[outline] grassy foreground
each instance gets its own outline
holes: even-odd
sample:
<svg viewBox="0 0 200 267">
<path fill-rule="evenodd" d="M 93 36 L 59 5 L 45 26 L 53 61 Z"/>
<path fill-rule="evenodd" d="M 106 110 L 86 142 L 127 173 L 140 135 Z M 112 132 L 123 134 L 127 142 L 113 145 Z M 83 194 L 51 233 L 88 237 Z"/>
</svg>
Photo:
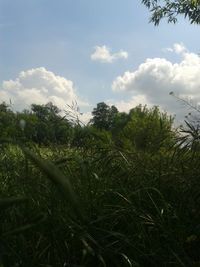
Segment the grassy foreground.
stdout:
<svg viewBox="0 0 200 267">
<path fill-rule="evenodd" d="M 28 148 L 3 143 L 0 148 L 0 210 L 1 214 L 0 235 L 1 267 L 14 266 L 49 266 L 89 267 L 97 266 L 101 267 L 124 266 L 142 266 L 200 266 L 200 213 L 199 209 L 200 199 L 200 156 L 197 150 L 193 151 L 178 147 L 174 147 L 166 151 L 151 153 L 137 151 L 121 150 L 109 143 L 101 149 L 79 150 L 68 149 L 64 147 L 57 147 L 39 148 L 33 145 Z"/>
</svg>

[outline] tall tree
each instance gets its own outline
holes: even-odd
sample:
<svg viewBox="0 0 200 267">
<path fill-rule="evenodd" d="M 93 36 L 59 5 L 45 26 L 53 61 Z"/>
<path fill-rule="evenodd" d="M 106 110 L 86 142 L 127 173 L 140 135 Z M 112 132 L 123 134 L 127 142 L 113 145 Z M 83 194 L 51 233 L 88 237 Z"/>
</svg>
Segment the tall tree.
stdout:
<svg viewBox="0 0 200 267">
<path fill-rule="evenodd" d="M 96 108 L 93 109 L 92 113 L 93 117 L 91 121 L 91 122 L 96 128 L 108 130 L 112 129 L 116 114 L 118 114 L 118 111 L 116 107 L 114 106 L 110 106 L 103 102 L 99 102 L 101 103 L 98 103 Z"/>
<path fill-rule="evenodd" d="M 200 0 L 142 0 L 142 3 L 149 9 L 151 14 L 150 21 L 154 23 L 154 25 L 158 25 L 160 23 L 161 19 L 166 18 L 169 23 L 176 23 L 177 21 L 177 17 L 178 15 L 182 15 L 186 18 L 187 17 L 188 18 L 190 23 L 194 23 L 199 24 L 200 22 Z"/>
</svg>

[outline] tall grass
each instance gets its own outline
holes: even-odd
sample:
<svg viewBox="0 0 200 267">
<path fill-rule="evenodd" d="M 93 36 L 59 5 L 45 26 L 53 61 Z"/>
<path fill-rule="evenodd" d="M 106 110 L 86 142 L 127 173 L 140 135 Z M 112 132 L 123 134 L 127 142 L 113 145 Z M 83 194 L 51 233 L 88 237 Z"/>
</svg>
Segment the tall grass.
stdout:
<svg viewBox="0 0 200 267">
<path fill-rule="evenodd" d="M 33 147 L 26 148 L 2 143 L 0 151 L 0 167 L 1 197 L 0 201 L 1 221 L 1 234 L 0 241 L 2 266 L 67 266 L 71 267 L 80 266 L 114 266 L 151 266 L 199 266 L 200 261 L 199 252 L 199 220 L 200 182 L 199 153 L 190 151 L 175 147 L 171 150 L 157 152 L 153 154 L 131 150 L 119 150 L 112 144 L 108 144 L 102 149 L 77 150 L 55 149 L 50 147 L 46 149 Z"/>
</svg>

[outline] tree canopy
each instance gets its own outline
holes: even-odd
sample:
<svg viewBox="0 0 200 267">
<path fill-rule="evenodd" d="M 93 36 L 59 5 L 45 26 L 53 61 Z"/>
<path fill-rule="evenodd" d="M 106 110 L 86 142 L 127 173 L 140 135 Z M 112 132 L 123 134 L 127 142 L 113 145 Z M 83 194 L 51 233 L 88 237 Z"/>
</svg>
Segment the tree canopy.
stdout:
<svg viewBox="0 0 200 267">
<path fill-rule="evenodd" d="M 177 17 L 178 15 L 182 15 L 189 20 L 190 23 L 194 23 L 199 24 L 200 22 L 200 0 L 142 0 L 142 3 L 150 10 L 151 16 L 150 18 L 150 22 L 154 23 L 154 25 L 159 25 L 160 21 L 164 18 L 166 18 L 169 23 L 176 23 L 177 21 Z"/>
<path fill-rule="evenodd" d="M 149 151 L 156 151 L 163 147 L 167 147 L 172 144 L 173 138 L 175 134 L 172 129 L 173 122 L 173 118 L 165 113 L 160 112 L 159 107 L 155 106 L 149 109 L 145 106 L 139 105 L 129 111 L 129 120 L 124 128 L 123 133 L 123 137 L 122 139 L 126 140 L 129 147 L 134 147 L 138 150 Z"/>
<path fill-rule="evenodd" d="M 115 117 L 118 112 L 117 108 L 114 106 L 109 107 L 106 103 L 102 102 L 99 102 L 101 103 L 98 103 L 96 108 L 93 109 L 92 113 L 93 117 L 91 121 L 91 122 L 96 128 L 108 130 L 112 128 L 114 120 Z"/>
<path fill-rule="evenodd" d="M 88 125 L 74 124 L 70 122 L 71 115 L 66 113 L 64 117 L 61 114 L 59 108 L 51 103 L 47 103 L 46 105 L 32 104 L 30 110 L 25 110 L 21 112 L 13 112 L 6 103 L 0 103 L 0 125 L 1 127 L 0 138 L 4 138 L 21 139 L 40 144 L 40 145 L 59 144 L 64 144 L 73 147 L 81 148 L 94 147 L 101 147 L 111 142 L 120 148 L 126 147 L 135 150 L 155 151 L 169 144 L 173 138 L 172 129 L 173 119 L 166 114 L 160 112 L 158 107 L 149 109 L 140 105 L 130 110 L 130 113 L 119 112 L 114 105 L 110 106 L 103 102 L 98 103 L 92 112 L 93 117 Z"/>
</svg>

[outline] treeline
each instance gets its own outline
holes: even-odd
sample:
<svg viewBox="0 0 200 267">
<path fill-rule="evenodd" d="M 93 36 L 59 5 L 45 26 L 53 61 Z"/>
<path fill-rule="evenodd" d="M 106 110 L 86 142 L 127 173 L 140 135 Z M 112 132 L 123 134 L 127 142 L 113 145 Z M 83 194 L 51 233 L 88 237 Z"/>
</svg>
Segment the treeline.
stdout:
<svg viewBox="0 0 200 267">
<path fill-rule="evenodd" d="M 60 115 L 60 110 L 56 106 L 51 103 L 47 103 L 46 105 L 42 105 L 32 104 L 30 110 L 24 110 L 21 112 L 13 112 L 9 105 L 4 102 L 0 105 L 0 123 L 1 129 L 0 138 L 11 138 L 15 140 L 23 139 L 37 143 L 46 145 L 50 143 L 67 143 L 70 135 L 71 126 L 68 120 Z"/>
<path fill-rule="evenodd" d="M 161 112 L 158 107 L 148 108 L 145 106 L 139 105 L 131 109 L 129 113 L 121 112 L 114 106 L 110 106 L 103 102 L 97 104 L 92 113 L 93 116 L 87 125 L 82 124 L 76 114 L 73 114 L 73 109 L 64 113 L 56 106 L 50 102 L 44 105 L 32 104 L 30 110 L 24 110 L 21 112 L 13 112 L 9 105 L 4 102 L 0 104 L 0 128 L 1 126 L 0 138 L 10 138 L 14 140 L 21 140 L 36 143 L 40 145 L 59 144 L 66 145 L 70 147 L 87 148 L 92 148 L 92 144 L 97 147 L 98 143 L 97 140 L 114 142 L 113 144 L 123 148 L 133 148 L 148 151 L 155 151 L 164 147 L 168 147 L 173 141 L 176 133 L 173 129 L 173 118 L 165 113 Z"/>
</svg>

